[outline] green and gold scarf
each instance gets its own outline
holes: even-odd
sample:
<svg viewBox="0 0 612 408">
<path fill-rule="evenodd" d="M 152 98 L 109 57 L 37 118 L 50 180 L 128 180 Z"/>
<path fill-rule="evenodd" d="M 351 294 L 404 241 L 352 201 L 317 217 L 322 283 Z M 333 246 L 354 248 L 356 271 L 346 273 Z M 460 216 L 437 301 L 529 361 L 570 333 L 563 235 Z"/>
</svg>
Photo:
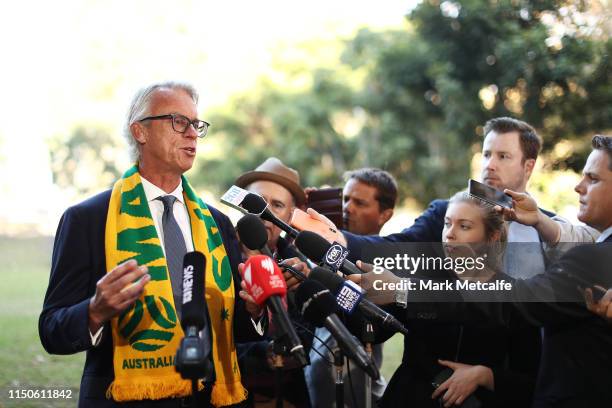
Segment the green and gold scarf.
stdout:
<svg viewBox="0 0 612 408">
<path fill-rule="evenodd" d="M 170 279 L 165 258 L 149 208 L 136 164 L 116 182 L 113 188 L 106 223 L 105 248 L 107 270 L 110 271 L 118 265 L 130 259 L 135 259 L 139 265 L 146 265 L 151 278 L 142 295 L 129 309 L 112 319 L 113 357 L 115 379 L 107 391 L 107 396 L 119 401 L 181 397 L 191 394 L 191 382 L 181 378 L 175 370 L 174 363 L 176 351 L 184 334 L 176 315 Z M 241 383 L 232 331 L 235 296 L 231 268 L 218 228 L 208 208 L 196 195 L 184 176 L 182 180 L 184 201 L 189 215 L 194 249 L 206 255 L 205 289 L 212 336 L 212 356 L 216 378 L 211 394 L 211 403 L 216 406 L 235 404 L 246 399 L 246 391 Z"/>
</svg>

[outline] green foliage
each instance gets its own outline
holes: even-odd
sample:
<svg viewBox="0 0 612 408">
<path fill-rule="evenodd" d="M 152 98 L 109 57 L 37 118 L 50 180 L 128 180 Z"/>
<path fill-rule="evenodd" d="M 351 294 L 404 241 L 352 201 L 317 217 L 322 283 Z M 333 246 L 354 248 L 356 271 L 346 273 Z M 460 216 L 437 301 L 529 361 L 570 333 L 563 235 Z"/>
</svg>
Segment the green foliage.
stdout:
<svg viewBox="0 0 612 408">
<path fill-rule="evenodd" d="M 612 43 L 606 34 L 584 15 L 598 13 L 591 4 L 553 0 L 534 2 L 510 0 L 481 0 L 445 1 L 429 0 L 419 4 L 409 15 L 407 28 L 379 32 L 363 29 L 346 42 L 336 64 L 315 64 L 311 58 L 303 62 L 304 69 L 293 67 L 291 72 L 309 72 L 310 83 L 297 89 L 262 80 L 257 90 L 236 97 L 229 105 L 217 111 L 213 117 L 215 133 L 227 155 L 203 162 L 197 174 L 199 183 L 217 183 L 217 188 L 227 188 L 241 172 L 252 169 L 269 156 L 277 156 L 301 173 L 304 185 L 339 184 L 344 170 L 373 165 L 386 169 L 397 177 L 402 197 L 413 196 L 423 205 L 437 197 L 447 197 L 464 187 L 470 174 L 470 158 L 480 147 L 483 125 L 488 119 L 499 116 L 512 116 L 527 121 L 537 128 L 545 143 L 545 153 L 568 140 L 577 140 L 575 151 L 554 158 L 548 169 L 581 169 L 588 147 L 586 142 L 594 133 L 608 131 L 612 126 L 612 111 L 608 107 L 612 94 L 610 60 Z M 220 176 L 214 180 L 210 176 L 212 171 Z"/>
<path fill-rule="evenodd" d="M 210 174 L 215 174 L 215 179 L 221 188 L 229 186 L 244 171 L 251 170 L 270 156 L 277 156 L 287 164 L 299 170 L 304 185 L 316 185 L 326 182 L 337 183 L 355 152 L 355 147 L 342 135 L 335 130 L 333 124 L 335 115 L 351 109 L 353 93 L 334 72 L 322 69 L 314 72 L 312 86 L 305 91 L 286 91 L 265 81 L 260 84 L 260 91 L 253 95 L 245 95 L 235 98 L 225 109 L 212 112 L 210 116 L 215 130 L 215 137 L 227 153 L 221 157 L 213 157 L 199 162 L 199 167 L 195 177 L 195 183 L 211 182 Z"/>
</svg>

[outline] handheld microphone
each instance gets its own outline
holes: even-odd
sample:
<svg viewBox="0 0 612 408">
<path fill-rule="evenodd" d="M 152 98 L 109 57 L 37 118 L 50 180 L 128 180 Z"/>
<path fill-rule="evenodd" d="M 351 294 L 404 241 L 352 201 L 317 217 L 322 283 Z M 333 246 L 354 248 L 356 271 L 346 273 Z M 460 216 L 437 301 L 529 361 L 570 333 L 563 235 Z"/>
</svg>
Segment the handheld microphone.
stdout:
<svg viewBox="0 0 612 408">
<path fill-rule="evenodd" d="M 249 249 L 259 251 L 263 254 L 273 259 L 272 253 L 267 245 L 268 236 L 265 227 L 258 216 L 251 214 L 245 214 L 238 222 L 236 228 L 240 238 L 240 241 Z"/>
<path fill-rule="evenodd" d="M 359 274 L 364 273 L 357 266 L 347 259 L 349 251 L 343 246 L 335 242 L 331 244 L 324 238 L 313 232 L 304 230 L 299 233 L 295 240 L 295 245 L 309 258 L 315 262 L 329 267 L 334 271 L 340 271 L 347 275 L 354 274 Z"/>
<path fill-rule="evenodd" d="M 310 269 L 311 269 L 317 266 L 314 262 L 307 257 L 294 245 L 288 242 L 287 246 L 301 261 L 306 263 Z"/>
<path fill-rule="evenodd" d="M 260 218 L 252 214 L 247 214 L 238 221 L 236 228 L 242 242 L 249 250 L 256 250 L 273 259 L 272 253 L 267 245 L 267 232 Z M 299 271 L 289 266 L 280 264 L 279 266 L 284 270 L 288 270 L 294 277 L 302 281 L 308 278 L 300 271 Z M 308 259 L 304 255 L 300 253 L 301 257 L 298 255 L 301 260 Z M 309 267 L 311 268 L 317 266 L 310 262 Z M 295 250 L 297 255 L 297 247 Z"/>
<path fill-rule="evenodd" d="M 310 364 L 303 346 L 292 324 L 282 303 L 282 298 L 287 292 L 286 284 L 278 266 L 270 257 L 263 255 L 249 257 L 244 266 L 242 277 L 246 284 L 247 290 L 257 304 L 262 305 L 265 303 L 272 311 L 272 316 L 275 324 L 280 330 L 286 338 L 289 350 L 299 363 L 302 366 Z"/>
<path fill-rule="evenodd" d="M 257 194 L 233 185 L 224 194 L 219 201 L 245 214 L 248 213 L 256 215 L 263 219 L 271 222 L 280 228 L 292 237 L 297 237 L 298 231 L 283 221 L 279 219 L 269 210 L 268 205 L 264 198 Z"/>
<path fill-rule="evenodd" d="M 333 311 L 337 309 L 337 305 L 329 290 L 324 287 L 318 282 L 308 279 L 298 287 L 296 295 L 296 302 L 304 317 L 316 326 L 319 327 L 325 326 L 335 338 L 346 355 L 353 360 L 356 364 L 373 378 L 378 379 L 380 375 L 377 368 L 362 346 L 351 334 Z"/>
<path fill-rule="evenodd" d="M 350 281 L 344 279 L 327 269 L 322 267 L 316 267 L 310 273 L 310 278 L 319 282 L 328 289 L 335 295 L 336 301 L 340 308 L 349 313 L 352 313 L 356 307 L 359 308 L 360 312 L 368 319 L 380 324 L 385 328 L 393 331 L 408 334 L 408 330 L 392 315 L 383 310 L 373 303 L 363 297 L 363 291 L 359 286 Z"/>
<path fill-rule="evenodd" d="M 204 285 L 206 262 L 205 256 L 200 252 L 195 251 L 185 254 L 183 262 L 182 291 L 182 315 L 181 324 L 186 336 L 182 339 L 176 355 L 175 364 L 176 371 L 180 373 L 183 379 L 196 379 L 204 377 L 207 373 L 207 355 L 203 341 L 199 336 L 199 332 L 204 328 L 206 308 Z"/>
<path fill-rule="evenodd" d="M 285 222 L 281 220 L 277 217 L 269 210 L 268 205 L 264 198 L 256 194 L 249 192 L 244 198 L 241 203 L 240 206 L 250 213 L 258 215 L 261 218 L 271 222 L 289 235 L 294 238 L 298 235 L 298 231 Z"/>
</svg>

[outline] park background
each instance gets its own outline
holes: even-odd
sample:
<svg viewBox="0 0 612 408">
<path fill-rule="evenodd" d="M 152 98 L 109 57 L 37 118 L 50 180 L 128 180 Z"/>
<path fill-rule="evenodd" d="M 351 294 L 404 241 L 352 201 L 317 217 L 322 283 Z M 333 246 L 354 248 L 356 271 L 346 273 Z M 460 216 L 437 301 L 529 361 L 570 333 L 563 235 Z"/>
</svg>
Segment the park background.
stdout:
<svg viewBox="0 0 612 408">
<path fill-rule="evenodd" d="M 401 199 L 395 216 L 382 233 L 396 232 L 409 225 L 431 199 L 450 196 L 479 174 L 482 125 L 489 118 L 508 114 L 533 124 L 544 140 L 544 150 L 529 189 L 540 205 L 575 220 L 577 199 L 573 189 L 595 133 L 611 134 L 612 124 L 611 40 L 612 14 L 609 1 L 568 1 L 478 0 L 444 1 L 387 0 L 376 2 L 336 0 L 246 2 L 75 0 L 47 1 L 11 2 L 0 15 L 0 42 L 2 87 L 0 137 L 0 407 L 75 406 L 84 355 L 49 356 L 38 341 L 37 321 L 48 279 L 53 237 L 61 213 L 70 205 L 108 187 L 130 165 L 121 131 L 125 112 L 134 90 L 152 81 L 176 78 L 192 82 L 200 92 L 200 117 L 212 123 L 207 137 L 199 142 L 198 160 L 188 176 L 202 196 L 237 220 L 237 215 L 218 203 L 218 198 L 238 175 L 273 155 L 300 171 L 304 186 L 341 186 L 343 171 L 365 166 L 383 167 L 398 178 Z M 8 400 L 9 389 L 73 388 L 73 400 Z M 384 373 L 388 379 L 401 359 L 403 344 L 397 335 L 385 347 Z"/>
</svg>

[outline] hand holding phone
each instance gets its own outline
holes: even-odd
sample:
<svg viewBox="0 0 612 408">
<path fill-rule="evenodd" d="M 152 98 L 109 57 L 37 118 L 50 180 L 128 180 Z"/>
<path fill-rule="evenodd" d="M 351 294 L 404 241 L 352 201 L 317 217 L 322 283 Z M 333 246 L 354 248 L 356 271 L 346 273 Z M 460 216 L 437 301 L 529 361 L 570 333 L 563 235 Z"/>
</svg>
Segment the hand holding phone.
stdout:
<svg viewBox="0 0 612 408">
<path fill-rule="evenodd" d="M 291 226 L 301 231 L 309 231 L 314 232 L 320 235 L 330 242 L 338 241 L 339 233 L 337 229 L 321 221 L 314 219 L 307 213 L 297 208 L 293 212 L 290 222 Z"/>
<path fill-rule="evenodd" d="M 468 186 L 468 194 L 473 197 L 493 206 L 498 205 L 507 208 L 512 208 L 512 197 L 505 193 L 494 188 L 474 180 L 470 178 Z"/>
</svg>

